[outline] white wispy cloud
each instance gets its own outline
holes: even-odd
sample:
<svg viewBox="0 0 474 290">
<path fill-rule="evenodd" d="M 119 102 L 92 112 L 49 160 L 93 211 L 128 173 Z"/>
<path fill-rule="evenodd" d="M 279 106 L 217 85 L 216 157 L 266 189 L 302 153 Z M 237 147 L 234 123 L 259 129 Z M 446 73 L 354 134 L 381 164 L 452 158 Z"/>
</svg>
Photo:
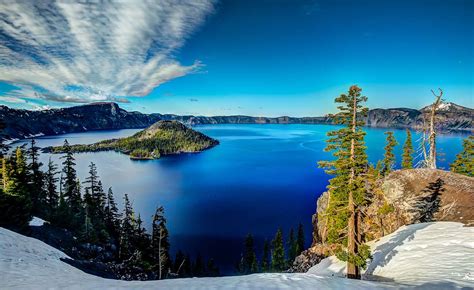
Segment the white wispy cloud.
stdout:
<svg viewBox="0 0 474 290">
<path fill-rule="evenodd" d="M 55 101 L 80 103 L 109 100 L 120 102 L 128 102 L 123 96 L 146 96 L 156 87 L 170 80 L 186 75 L 198 69 L 201 65 L 198 61 L 188 65 L 183 65 L 172 56 L 184 43 L 188 36 L 204 21 L 206 16 L 213 11 L 213 0 L 107 1 L 101 1 L 97 3 L 76 3 L 72 1 L 0 1 L 0 80 L 19 88 L 6 93 L 1 99 L 42 99 Z"/>
</svg>

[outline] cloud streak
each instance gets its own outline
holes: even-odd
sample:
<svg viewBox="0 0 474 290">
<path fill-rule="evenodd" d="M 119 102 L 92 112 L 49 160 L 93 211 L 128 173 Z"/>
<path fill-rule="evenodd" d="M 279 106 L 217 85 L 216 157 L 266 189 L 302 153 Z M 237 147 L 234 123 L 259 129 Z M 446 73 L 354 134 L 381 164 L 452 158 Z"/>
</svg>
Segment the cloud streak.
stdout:
<svg viewBox="0 0 474 290">
<path fill-rule="evenodd" d="M 189 65 L 183 65 L 174 58 L 173 53 L 182 46 L 189 35 L 204 21 L 206 16 L 213 11 L 213 0 L 163 0 L 159 1 L 131 1 L 88 3 L 79 3 L 60 1 L 0 1 L 0 80 L 19 88 L 8 92 L 2 98 L 17 99 L 41 99 L 62 102 L 82 103 L 107 100 L 121 102 L 128 102 L 124 96 L 146 96 L 155 88 L 168 81 L 196 71 L 202 65 L 197 61 Z"/>
</svg>

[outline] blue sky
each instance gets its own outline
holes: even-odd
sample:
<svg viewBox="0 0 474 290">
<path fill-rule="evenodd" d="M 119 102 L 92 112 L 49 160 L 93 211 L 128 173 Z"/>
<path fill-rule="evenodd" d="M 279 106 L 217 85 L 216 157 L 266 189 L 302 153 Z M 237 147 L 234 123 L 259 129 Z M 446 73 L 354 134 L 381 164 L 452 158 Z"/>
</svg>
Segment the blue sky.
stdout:
<svg viewBox="0 0 474 290">
<path fill-rule="evenodd" d="M 368 107 L 422 107 L 432 100 L 430 89 L 444 88 L 446 100 L 470 107 L 474 107 L 474 1 L 464 0 L 339 1 L 267 0 L 212 1 L 202 0 L 164 4 L 98 7 L 96 11 L 87 7 L 70 7 L 63 4 L 50 7 L 25 6 L 9 7 L 0 24 L 1 57 L 0 66 L 0 103 L 16 107 L 69 106 L 84 102 L 108 100 L 122 102 L 121 106 L 130 110 L 181 114 L 220 115 L 241 114 L 275 116 L 283 115 L 300 116 L 320 115 L 335 111 L 334 98 L 353 84 L 360 85 L 369 99 Z M 98 17 L 107 19 L 98 28 L 80 22 Z M 22 18 L 7 16 L 26 9 L 33 10 Z M 66 27 L 56 35 L 45 37 L 52 27 Z M 36 25 L 40 30 L 31 28 L 35 12 L 42 17 Z M 7 23 L 21 24 L 21 33 L 12 29 Z M 18 64 L 5 58 L 19 59 Z M 118 31 L 111 35 L 106 31 Z"/>
</svg>

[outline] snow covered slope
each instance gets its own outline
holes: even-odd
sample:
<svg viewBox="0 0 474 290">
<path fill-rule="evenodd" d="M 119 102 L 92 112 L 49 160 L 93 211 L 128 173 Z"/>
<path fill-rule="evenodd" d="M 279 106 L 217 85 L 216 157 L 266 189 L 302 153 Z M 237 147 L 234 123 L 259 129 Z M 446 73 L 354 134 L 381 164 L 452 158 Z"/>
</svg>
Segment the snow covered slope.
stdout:
<svg viewBox="0 0 474 290">
<path fill-rule="evenodd" d="M 474 227 L 464 227 L 462 223 L 446 222 L 416 224 L 402 227 L 395 232 L 371 244 L 373 259 L 365 271 L 362 279 L 385 281 L 391 281 L 405 285 L 424 285 L 428 289 L 445 289 L 454 288 L 454 285 L 474 288 Z M 308 272 L 322 276 L 344 276 L 345 270 L 345 264 L 333 256 L 325 259 L 319 264 L 311 268 Z"/>
<path fill-rule="evenodd" d="M 54 288 L 83 289 L 246 289 L 392 289 L 409 288 L 413 285 L 420 285 L 425 289 L 447 289 L 474 286 L 472 275 L 474 258 L 474 228 L 465 228 L 459 223 L 432 223 L 405 227 L 374 244 L 374 261 L 369 268 L 373 275 L 383 276 L 395 282 L 355 281 L 337 277 L 337 274 L 343 271 L 339 263 L 329 258 L 322 263 L 331 269 L 326 269 L 321 265 L 311 268 L 310 273 L 298 274 L 256 274 L 252 275 L 216 278 L 198 278 L 152 281 L 122 281 L 105 279 L 87 274 L 61 261 L 60 257 L 67 257 L 64 253 L 47 245 L 40 241 L 0 228 L 0 289 L 37 289 Z"/>
</svg>

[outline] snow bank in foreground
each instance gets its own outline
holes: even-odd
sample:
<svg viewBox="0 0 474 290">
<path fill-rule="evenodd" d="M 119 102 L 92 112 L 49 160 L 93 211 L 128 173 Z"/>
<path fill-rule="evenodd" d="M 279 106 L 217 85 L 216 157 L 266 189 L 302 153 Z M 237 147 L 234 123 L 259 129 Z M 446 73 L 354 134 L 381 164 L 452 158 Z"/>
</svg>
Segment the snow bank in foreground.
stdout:
<svg viewBox="0 0 474 290">
<path fill-rule="evenodd" d="M 469 287 L 474 287 L 474 227 L 464 227 L 462 223 L 446 222 L 436 222 L 411 225 L 402 227 L 395 232 L 371 244 L 373 259 L 365 271 L 363 278 L 368 280 L 391 281 L 402 284 L 419 285 L 437 285 L 441 290 L 454 285 Z M 319 264 L 311 268 L 308 272 L 322 276 L 345 276 L 345 264 L 333 256 L 325 259 Z"/>
<path fill-rule="evenodd" d="M 373 268 L 373 275 L 381 275 L 396 280 L 392 282 L 357 281 L 331 276 L 341 270 L 337 268 L 338 263 L 331 260 L 323 261 L 332 270 L 322 269 L 321 265 L 311 268 L 310 273 L 296 274 L 256 274 L 252 275 L 216 278 L 198 278 L 152 281 L 122 281 L 105 279 L 87 274 L 61 261 L 60 258 L 67 257 L 64 253 L 45 244 L 41 241 L 23 236 L 0 227 L 0 284 L 0 289 L 33 289 L 56 288 L 81 289 L 245 289 L 393 289 L 408 288 L 412 285 L 421 285 L 426 289 L 444 289 L 473 286 L 473 282 L 458 276 L 473 270 L 473 228 L 464 228 L 458 223 L 437 223 L 424 225 L 415 225 L 404 228 L 374 244 L 380 253 L 391 253 L 387 255 L 374 253 L 374 265 L 385 265 Z M 435 265 L 425 265 L 426 261 Z"/>
</svg>

